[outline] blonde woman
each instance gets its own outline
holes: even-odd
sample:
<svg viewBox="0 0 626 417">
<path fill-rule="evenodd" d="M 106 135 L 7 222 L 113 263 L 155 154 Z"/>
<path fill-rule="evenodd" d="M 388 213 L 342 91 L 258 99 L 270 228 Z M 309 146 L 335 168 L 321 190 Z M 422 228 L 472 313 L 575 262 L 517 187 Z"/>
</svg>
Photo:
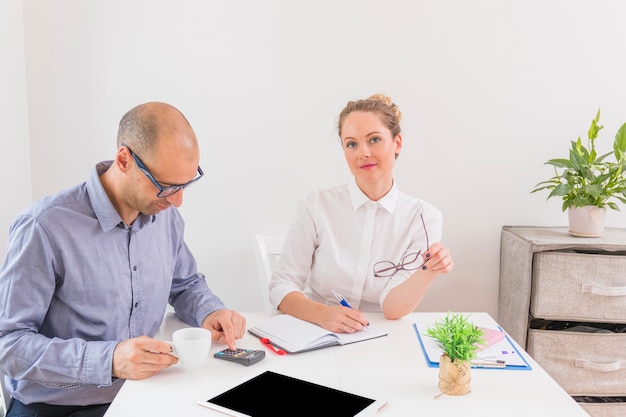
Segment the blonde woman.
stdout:
<svg viewBox="0 0 626 417">
<path fill-rule="evenodd" d="M 400 125 L 402 116 L 397 106 L 385 95 L 375 95 L 364 100 L 349 101 L 339 116 L 338 131 L 346 161 L 355 179 L 347 184 L 314 192 L 300 201 L 285 240 L 281 255 L 270 284 L 270 301 L 280 311 L 319 325 L 331 331 L 352 333 L 363 329 L 369 323 L 363 312 L 382 311 L 387 319 L 396 319 L 405 316 L 416 308 L 437 276 L 451 271 L 454 265 L 448 249 L 439 242 L 442 236 L 442 213 L 426 202 L 401 192 L 394 180 L 393 168 L 403 146 Z M 344 297 L 346 302 L 341 306 L 336 296 Z"/>
</svg>

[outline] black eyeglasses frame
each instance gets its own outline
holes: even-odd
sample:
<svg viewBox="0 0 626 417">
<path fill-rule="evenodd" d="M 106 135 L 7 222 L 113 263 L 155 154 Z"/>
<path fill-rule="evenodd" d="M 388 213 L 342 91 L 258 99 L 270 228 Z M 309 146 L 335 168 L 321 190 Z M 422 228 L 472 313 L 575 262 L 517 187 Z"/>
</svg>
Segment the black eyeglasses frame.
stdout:
<svg viewBox="0 0 626 417">
<path fill-rule="evenodd" d="M 158 190 L 157 197 L 160 198 L 165 198 L 173 195 L 179 191 L 185 189 L 190 185 L 194 183 L 204 176 L 204 172 L 202 170 L 200 166 L 198 166 L 197 171 L 197 176 L 190 181 L 184 184 L 175 184 L 168 186 L 164 187 L 158 182 L 145 165 L 141 160 L 132 150 L 128 145 L 122 143 L 122 146 L 126 147 L 129 151 L 134 160 L 138 167 L 155 186 Z"/>
</svg>

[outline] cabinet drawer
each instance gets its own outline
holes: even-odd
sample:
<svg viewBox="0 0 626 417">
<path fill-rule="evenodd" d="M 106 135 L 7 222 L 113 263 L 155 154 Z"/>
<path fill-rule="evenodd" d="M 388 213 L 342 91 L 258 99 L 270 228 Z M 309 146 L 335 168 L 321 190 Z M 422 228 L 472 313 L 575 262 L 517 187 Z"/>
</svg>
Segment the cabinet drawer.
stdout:
<svg viewBox="0 0 626 417">
<path fill-rule="evenodd" d="M 568 331 L 557 331 L 529 329 L 527 351 L 536 361 L 542 367 L 571 395 L 590 396 L 613 396 L 622 395 L 626 390 L 626 333 L 587 333 Z"/>
<path fill-rule="evenodd" d="M 533 282 L 530 307 L 531 314 L 536 317 L 564 320 L 615 322 L 626 322 L 626 256 L 559 252 L 539 252 L 533 257 Z"/>
<path fill-rule="evenodd" d="M 591 417 L 622 417 L 626 416 L 626 403 L 578 403 Z"/>
</svg>

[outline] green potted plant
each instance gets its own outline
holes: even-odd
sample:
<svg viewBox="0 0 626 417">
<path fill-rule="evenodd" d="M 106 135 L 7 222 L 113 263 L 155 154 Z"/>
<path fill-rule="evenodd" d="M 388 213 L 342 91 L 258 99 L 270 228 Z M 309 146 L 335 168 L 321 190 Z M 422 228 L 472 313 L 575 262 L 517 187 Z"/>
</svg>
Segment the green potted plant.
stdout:
<svg viewBox="0 0 626 417">
<path fill-rule="evenodd" d="M 549 160 L 544 164 L 554 166 L 554 176 L 548 180 L 538 183 L 530 193 L 546 190 L 550 191 L 547 199 L 559 196 L 562 200 L 562 211 L 568 211 L 571 235 L 590 237 L 601 235 L 604 225 L 604 220 L 607 208 L 620 211 L 616 201 L 626 203 L 626 175 L 624 171 L 626 167 L 626 122 L 621 126 L 614 139 L 612 151 L 598 155 L 595 142 L 599 132 L 604 126 L 598 124 L 600 117 L 600 108 L 595 116 L 588 131 L 587 147 L 584 145 L 580 137 L 575 141 L 570 141 L 569 159 L 558 158 Z M 613 156 L 614 160 L 610 160 L 609 156 Z"/>
<path fill-rule="evenodd" d="M 450 395 L 464 395 L 470 392 L 471 372 L 471 362 L 476 356 L 477 350 L 485 343 L 482 330 L 469 320 L 469 315 L 465 316 L 459 313 L 455 314 L 448 313 L 446 317 L 429 326 L 426 331 L 427 335 L 433 339 L 443 351 L 439 363 L 439 388 L 441 392 Z"/>
</svg>

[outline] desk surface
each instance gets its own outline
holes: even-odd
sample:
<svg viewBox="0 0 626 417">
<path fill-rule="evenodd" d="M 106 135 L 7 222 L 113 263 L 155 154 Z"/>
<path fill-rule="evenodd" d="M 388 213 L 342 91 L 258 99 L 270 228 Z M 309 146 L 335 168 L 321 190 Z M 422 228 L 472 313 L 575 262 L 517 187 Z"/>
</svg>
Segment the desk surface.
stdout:
<svg viewBox="0 0 626 417">
<path fill-rule="evenodd" d="M 239 347 L 266 350 L 266 359 L 248 367 L 212 358 L 212 353 L 227 347 L 213 342 L 211 356 L 202 368 L 189 369 L 177 364 L 147 379 L 139 381 L 126 381 L 104 417 L 126 416 L 131 415 L 203 417 L 224 415 L 198 405 L 195 401 L 209 398 L 210 394 L 229 384 L 266 369 L 366 396 L 385 400 L 389 403 L 378 413 L 381 417 L 414 415 L 419 411 L 419 415 L 455 415 L 489 417 L 531 416 L 536 417 L 562 415 L 570 417 L 588 417 L 587 413 L 531 358 L 522 350 L 533 370 L 472 369 L 471 393 L 457 397 L 444 395 L 438 396 L 438 368 L 428 368 L 413 327 L 415 320 L 436 320 L 446 313 L 413 313 L 399 320 L 386 320 L 379 314 L 369 313 L 371 325 L 388 330 L 388 336 L 349 345 L 332 347 L 303 353 L 280 356 L 266 349 L 255 336 L 247 334 L 237 343 Z M 163 340 L 170 340 L 172 331 L 186 326 L 169 312 L 156 337 Z M 249 327 L 270 317 L 271 313 L 244 313 Z M 492 320 L 486 313 L 472 313 L 472 318 Z M 266 395 L 287 395 L 287 393 L 273 393 L 269 388 Z"/>
</svg>

